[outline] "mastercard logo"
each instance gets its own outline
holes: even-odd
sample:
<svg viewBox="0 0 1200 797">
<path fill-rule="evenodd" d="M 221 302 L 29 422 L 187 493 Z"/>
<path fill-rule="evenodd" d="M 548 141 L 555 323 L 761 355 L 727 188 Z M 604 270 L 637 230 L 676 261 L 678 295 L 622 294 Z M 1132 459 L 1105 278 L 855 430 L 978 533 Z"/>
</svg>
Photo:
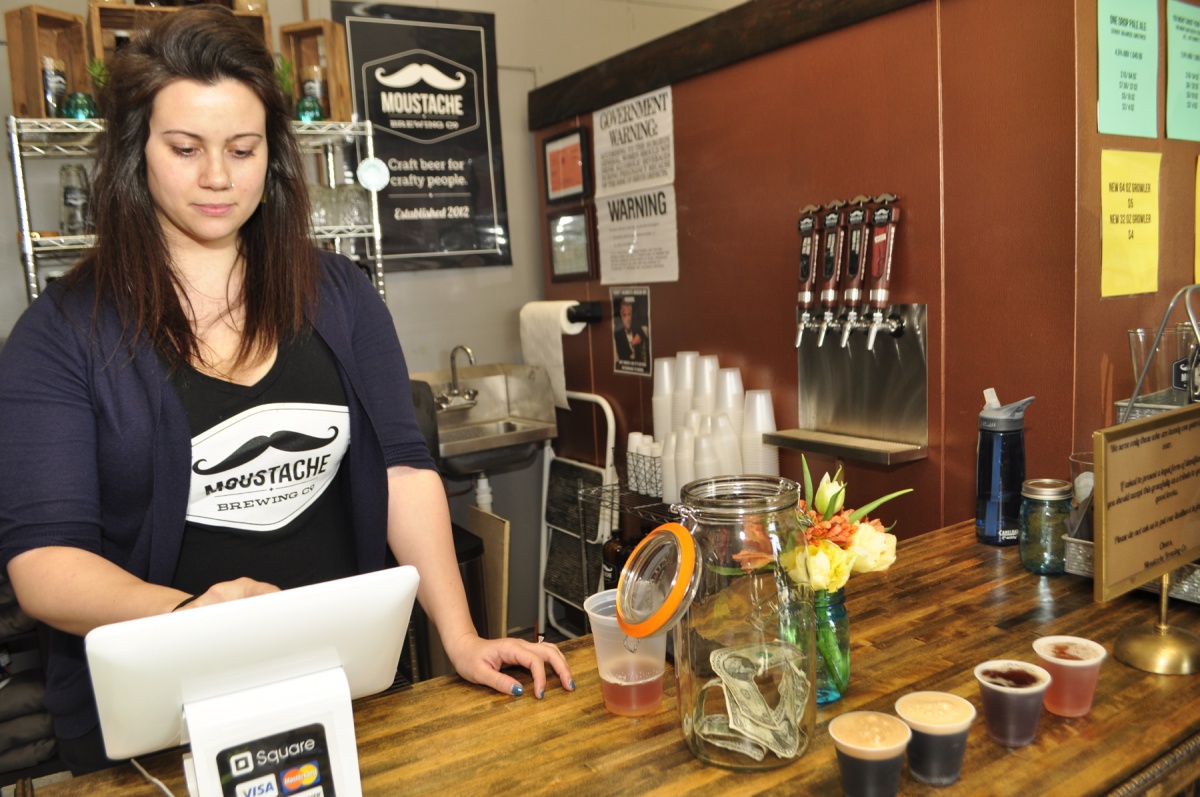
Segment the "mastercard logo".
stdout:
<svg viewBox="0 0 1200 797">
<path fill-rule="evenodd" d="M 301 788 L 313 785 L 320 781 L 320 772 L 315 762 L 311 762 L 304 765 L 285 771 L 281 777 L 282 782 L 285 792 L 291 792 Z"/>
</svg>

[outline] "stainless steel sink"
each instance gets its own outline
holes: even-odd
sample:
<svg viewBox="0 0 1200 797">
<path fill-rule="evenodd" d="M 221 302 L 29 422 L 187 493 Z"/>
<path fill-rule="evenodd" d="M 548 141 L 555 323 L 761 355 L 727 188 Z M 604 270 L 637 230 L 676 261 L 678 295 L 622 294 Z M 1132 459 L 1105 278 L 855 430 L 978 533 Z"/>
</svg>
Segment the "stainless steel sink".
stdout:
<svg viewBox="0 0 1200 797">
<path fill-rule="evenodd" d="M 450 370 L 415 373 L 411 375 L 414 403 L 422 429 L 444 476 L 466 477 L 486 472 L 495 473 L 526 466 L 533 460 L 542 441 L 556 437 L 555 409 L 548 375 L 542 367 L 514 364 L 489 364 L 457 368 L 458 384 L 454 386 Z M 457 399 L 464 394 L 472 396 L 468 402 Z M 451 395 L 457 397 L 451 402 L 444 400 Z"/>
</svg>

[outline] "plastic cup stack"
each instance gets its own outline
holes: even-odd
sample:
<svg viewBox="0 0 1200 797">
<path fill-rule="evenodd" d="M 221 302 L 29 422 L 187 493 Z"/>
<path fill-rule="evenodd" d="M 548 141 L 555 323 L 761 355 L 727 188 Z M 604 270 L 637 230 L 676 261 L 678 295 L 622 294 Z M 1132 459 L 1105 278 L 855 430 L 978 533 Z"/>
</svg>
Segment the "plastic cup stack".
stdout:
<svg viewBox="0 0 1200 797">
<path fill-rule="evenodd" d="M 699 355 L 698 351 L 685 351 L 676 353 L 675 373 L 673 383 L 672 428 L 678 430 L 683 424 L 687 413 L 691 408 Z"/>
<path fill-rule="evenodd" d="M 777 431 L 770 390 L 750 390 L 745 393 L 745 409 L 741 439 L 743 472 L 751 474 L 779 475 L 778 449 L 776 446 L 764 444 L 762 440 L 762 434 Z"/>
<path fill-rule="evenodd" d="M 653 433 L 656 440 L 665 440 L 667 433 L 674 428 L 672 419 L 673 413 L 673 405 L 675 362 L 675 357 L 668 357 L 654 359 L 652 403 Z"/>
<path fill-rule="evenodd" d="M 741 447 L 739 437 L 734 431 L 728 416 L 724 412 L 713 416 L 714 437 L 716 441 L 717 453 L 720 469 L 720 475 L 735 475 L 744 473 L 742 466 Z"/>
<path fill-rule="evenodd" d="M 640 432 L 630 432 L 627 439 L 626 456 L 626 476 L 628 488 L 637 494 L 642 492 L 637 464 L 637 456 L 644 435 Z"/>
<path fill-rule="evenodd" d="M 677 431 L 675 452 L 676 492 L 681 491 L 683 487 L 696 478 L 694 465 L 695 447 L 695 433 L 691 428 L 683 427 Z"/>
<path fill-rule="evenodd" d="M 649 466 L 645 494 L 652 497 L 661 498 L 662 488 L 662 465 L 663 443 L 654 441 L 648 447 Z"/>
<path fill-rule="evenodd" d="M 699 356 L 694 381 L 693 397 L 691 405 L 693 409 L 698 410 L 703 414 L 711 413 L 715 407 L 715 395 L 717 375 L 719 368 L 718 358 L 714 355 Z"/>
<path fill-rule="evenodd" d="M 685 412 L 683 422 L 680 426 L 680 429 L 684 427 L 689 428 L 696 434 L 702 433 L 702 423 L 704 415 L 700 410 L 690 409 Z"/>
<path fill-rule="evenodd" d="M 745 401 L 744 390 L 739 368 L 723 368 L 718 371 L 716 386 L 714 411 L 728 416 L 735 435 L 741 436 Z"/>
<path fill-rule="evenodd" d="M 677 432 L 671 431 L 666 436 L 662 445 L 662 491 L 660 498 L 667 503 L 673 503 L 679 500 L 679 488 L 676 478 L 675 453 Z"/>
<path fill-rule="evenodd" d="M 700 434 L 695 439 L 694 470 L 695 479 L 708 479 L 721 475 L 715 440 L 711 434 Z"/>
</svg>

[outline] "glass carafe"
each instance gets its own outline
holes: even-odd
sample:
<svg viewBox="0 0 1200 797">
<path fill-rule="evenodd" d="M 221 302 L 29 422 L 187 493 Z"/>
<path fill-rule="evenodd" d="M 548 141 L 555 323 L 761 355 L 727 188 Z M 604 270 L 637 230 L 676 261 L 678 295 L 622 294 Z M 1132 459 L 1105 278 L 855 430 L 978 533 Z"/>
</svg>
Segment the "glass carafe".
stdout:
<svg viewBox="0 0 1200 797">
<path fill-rule="evenodd" d="M 798 488 L 790 479 L 762 476 L 728 476 L 690 482 L 682 488 L 682 502 L 674 507 L 684 522 L 660 525 L 638 545 L 624 568 L 618 588 L 618 619 L 628 635 L 646 638 L 673 629 L 677 700 L 684 735 L 693 754 L 705 763 L 741 770 L 763 770 L 787 765 L 805 753 L 814 732 L 816 708 L 813 595 L 808 576 L 807 548 L 797 512 Z"/>
</svg>

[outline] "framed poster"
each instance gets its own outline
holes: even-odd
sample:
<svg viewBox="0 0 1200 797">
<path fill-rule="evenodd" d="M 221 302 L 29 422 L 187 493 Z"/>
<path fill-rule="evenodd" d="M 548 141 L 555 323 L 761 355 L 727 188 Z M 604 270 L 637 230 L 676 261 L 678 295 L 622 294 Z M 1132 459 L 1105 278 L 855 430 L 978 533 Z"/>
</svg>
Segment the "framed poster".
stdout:
<svg viewBox="0 0 1200 797">
<path fill-rule="evenodd" d="M 354 110 L 357 118 L 370 123 L 375 156 L 388 168 L 387 185 L 377 193 L 384 262 L 389 270 L 416 270 L 512 264 L 497 89 L 494 14 L 380 4 L 361 4 L 332 0 L 333 18 L 345 26 Z"/>
<path fill-rule="evenodd" d="M 587 149 L 587 132 L 585 128 L 578 128 L 547 139 L 543 143 L 543 150 L 546 198 L 549 203 L 575 198 L 587 198 L 590 194 L 589 155 Z"/>
<path fill-rule="evenodd" d="M 549 249 L 551 256 L 551 282 L 594 279 L 596 266 L 595 240 L 593 235 L 594 221 L 592 210 L 584 205 L 572 208 L 556 210 L 548 213 Z"/>
</svg>

